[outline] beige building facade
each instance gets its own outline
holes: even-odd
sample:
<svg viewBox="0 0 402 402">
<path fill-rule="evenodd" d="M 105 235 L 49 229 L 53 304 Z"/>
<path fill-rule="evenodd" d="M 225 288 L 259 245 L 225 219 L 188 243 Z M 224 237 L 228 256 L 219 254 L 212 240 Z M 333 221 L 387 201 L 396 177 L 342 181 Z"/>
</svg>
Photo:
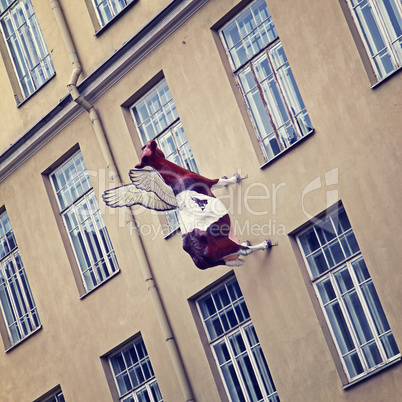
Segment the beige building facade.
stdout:
<svg viewBox="0 0 402 402">
<path fill-rule="evenodd" d="M 397 401 L 401 392 L 402 302 L 401 289 L 400 182 L 402 26 L 402 8 L 399 0 L 322 0 L 318 1 L 262 0 L 104 0 L 1 0 L 0 77 L 1 126 L 0 140 L 0 331 L 4 353 L 0 355 L 0 401 L 202 401 Z M 228 210 L 238 238 L 257 244 L 268 238 L 278 246 L 244 257 L 244 266 L 198 269 L 184 250 L 176 213 L 151 211 L 139 206 L 111 209 L 102 200 L 103 191 L 130 182 L 129 171 L 139 162 L 142 149 L 153 138 L 169 159 L 209 178 L 229 177 L 236 173 L 246 176 L 241 183 L 215 191 Z"/>
</svg>

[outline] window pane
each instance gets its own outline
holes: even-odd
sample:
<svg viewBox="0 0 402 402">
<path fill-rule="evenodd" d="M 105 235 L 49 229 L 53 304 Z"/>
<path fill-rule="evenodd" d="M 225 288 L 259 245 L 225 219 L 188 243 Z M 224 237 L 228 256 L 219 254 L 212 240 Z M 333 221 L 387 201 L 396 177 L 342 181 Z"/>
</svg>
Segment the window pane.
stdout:
<svg viewBox="0 0 402 402">
<path fill-rule="evenodd" d="M 319 250 L 307 258 L 307 261 L 312 274 L 313 278 L 317 277 L 328 270 L 328 265 L 326 261 L 322 251 L 320 250 Z"/>
<path fill-rule="evenodd" d="M 123 10 L 127 5 L 134 0 L 95 0 L 95 4 L 98 15 L 98 18 L 101 26 L 106 25 L 109 21 Z"/>
<path fill-rule="evenodd" d="M 24 97 L 27 97 L 46 82 L 54 73 L 54 68 L 35 15 L 30 0 L 25 0 L 18 2 L 5 13 L 1 18 L 1 22 L 6 38 L 7 45 Z"/>
<path fill-rule="evenodd" d="M 131 343 L 122 350 L 109 357 L 109 359 L 116 381 L 120 395 L 136 390 L 134 395 L 141 400 L 147 400 L 151 401 L 151 394 L 153 398 L 152 402 L 162 401 L 162 397 L 158 385 L 154 378 L 154 373 L 142 338 Z M 133 399 L 133 394 L 124 399 L 124 401 L 133 401 L 138 399 Z M 143 385 L 150 385 L 150 393 L 148 388 Z"/>
<path fill-rule="evenodd" d="M 363 258 L 356 254 L 360 252 L 356 239 L 345 212 L 343 208 L 329 216 L 323 221 L 298 236 L 300 248 L 305 255 L 308 267 L 312 273 L 314 286 L 324 309 L 328 323 L 339 349 L 340 355 L 348 376 L 350 380 L 359 375 L 382 365 L 399 353 L 398 349 L 369 273 Z M 320 263 L 315 263 L 323 251 L 330 267 L 320 271 Z M 343 265 L 339 269 L 335 268 L 341 261 Z M 318 280 L 314 280 L 320 273 L 323 277 Z"/>
<path fill-rule="evenodd" d="M 360 3 L 355 0 L 351 0 L 352 12 L 356 16 L 357 24 L 361 30 L 362 39 L 366 44 L 370 58 L 371 58 L 375 72 L 379 79 L 383 78 L 401 65 L 401 54 L 399 45 L 395 45 L 401 37 L 402 31 L 402 15 L 396 4 L 395 0 L 365 0 Z"/>
<path fill-rule="evenodd" d="M 381 17 L 384 23 L 386 29 L 392 41 L 397 38 L 402 35 L 402 17 L 399 12 L 396 5 L 395 0 L 375 0 L 376 3 L 379 9 Z"/>
<path fill-rule="evenodd" d="M 183 128 L 181 123 L 178 119 L 178 114 L 169 90 L 166 80 L 162 80 L 158 85 L 135 103 L 130 109 L 135 123 L 137 127 L 138 134 L 143 146 L 150 140 L 155 139 L 159 147 L 163 152 L 167 160 L 187 169 L 198 173 L 198 169 Z M 176 230 L 179 226 L 179 221 L 175 211 L 169 211 L 166 215 L 170 231 Z"/>
<path fill-rule="evenodd" d="M 317 237 L 316 233 L 313 228 L 311 228 L 302 235 L 299 238 L 301 245 L 305 254 L 307 255 L 318 249 L 320 245 Z"/>
<path fill-rule="evenodd" d="M 223 44 L 226 48 L 228 58 L 232 63 L 232 68 L 239 82 L 251 118 L 263 152 L 264 158 L 268 161 L 293 144 L 304 135 L 312 131 L 312 126 L 282 46 L 278 39 L 275 27 L 264 0 L 259 0 L 243 10 L 237 17 L 221 30 Z"/>
<path fill-rule="evenodd" d="M 365 35 L 370 52 L 372 56 L 377 53 L 385 47 L 385 43 L 384 42 L 377 23 L 371 6 L 368 0 L 364 0 L 356 9 L 356 11 L 360 25 Z"/>
<path fill-rule="evenodd" d="M 118 266 L 114 251 L 95 196 L 81 152 L 78 152 L 71 157 L 59 168 L 50 175 L 55 191 L 59 200 L 60 208 L 77 260 L 82 275 L 85 288 L 88 291 L 111 276 L 112 273 L 118 271 Z"/>
<path fill-rule="evenodd" d="M 211 347 L 231 401 L 258 401 L 272 396 L 272 401 L 279 401 L 266 361 L 253 325 L 250 320 L 247 308 L 239 286 L 235 278 L 228 281 L 203 297 L 197 303 L 200 309 L 201 318 L 205 321 L 206 330 L 211 340 Z M 211 329 L 214 318 L 220 316 L 219 324 L 220 334 L 215 328 Z M 218 307 L 218 314 L 212 315 Z M 217 337 L 221 338 L 215 341 Z"/>
<path fill-rule="evenodd" d="M 343 314 L 339 304 L 339 302 L 335 301 L 326 306 L 325 309 L 326 311 L 337 342 L 342 354 L 344 354 L 354 349 L 355 347 Z"/>
<path fill-rule="evenodd" d="M 13 344 L 17 343 L 41 325 L 39 317 L 22 260 L 20 256 L 8 216 L 6 211 L 0 215 L 0 303 L 11 342 Z M 7 255 L 6 259 L 3 258 Z"/>
<path fill-rule="evenodd" d="M 387 358 L 390 358 L 398 354 L 399 354 L 399 350 L 397 346 L 396 342 L 392 333 L 388 333 L 380 338 L 382 344 L 387 356 Z"/>
<path fill-rule="evenodd" d="M 356 351 L 353 352 L 344 357 L 344 359 L 349 375 L 351 378 L 355 377 L 360 374 L 364 371 L 361 361 Z"/>
</svg>

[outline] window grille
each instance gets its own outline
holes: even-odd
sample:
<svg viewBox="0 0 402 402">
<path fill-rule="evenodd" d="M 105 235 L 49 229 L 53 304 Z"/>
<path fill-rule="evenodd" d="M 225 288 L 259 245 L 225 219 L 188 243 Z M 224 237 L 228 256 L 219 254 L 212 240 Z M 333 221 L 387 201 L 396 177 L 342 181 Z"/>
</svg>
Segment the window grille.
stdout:
<svg viewBox="0 0 402 402">
<path fill-rule="evenodd" d="M 36 307 L 17 245 L 6 210 L 0 216 L 0 300 L 1 310 L 3 314 L 12 346 L 19 342 L 30 334 L 41 325 Z"/>
<path fill-rule="evenodd" d="M 2 0 L 0 3 L 0 20 L 2 33 L 8 49 L 9 54 L 21 88 L 22 94 L 25 99 L 37 90 L 55 74 L 54 67 L 30 0 Z"/>
<path fill-rule="evenodd" d="M 181 123 L 173 100 L 168 87 L 166 80 L 164 79 L 131 107 L 131 113 L 136 126 L 143 147 L 150 140 L 155 139 L 159 147 L 163 152 L 167 160 L 187 169 L 198 173 L 198 169 L 191 150 L 185 133 Z M 179 224 L 176 212 L 170 211 L 166 213 L 171 231 L 178 228 Z"/>
<path fill-rule="evenodd" d="M 220 36 L 235 77 L 241 92 L 259 141 L 265 161 L 269 161 L 290 147 L 313 130 L 312 125 L 284 51 L 271 16 L 264 0 L 259 0 L 254 2 L 228 23 L 220 31 Z"/>
<path fill-rule="evenodd" d="M 126 402 L 159 402 L 163 401 L 152 367 L 145 345 L 141 337 L 110 357 L 109 361 L 121 401 Z"/>
<path fill-rule="evenodd" d="M 200 298 L 197 302 L 198 310 L 216 362 L 228 396 L 231 401 L 260 401 L 279 402 L 279 397 L 276 390 L 255 330 L 248 311 L 247 307 L 236 278 L 233 278 Z"/>
<path fill-rule="evenodd" d="M 402 6 L 400 1 L 394 0 L 346 0 L 351 10 L 353 18 L 361 36 L 375 73 L 378 80 L 381 80 L 402 66 Z"/>
<path fill-rule="evenodd" d="M 50 175 L 51 180 L 65 226 L 69 235 L 81 273 L 86 291 L 91 290 L 119 271 L 117 259 L 99 208 L 81 152 L 78 151 Z"/>
<path fill-rule="evenodd" d="M 344 209 L 342 208 L 298 236 L 299 246 L 304 256 L 311 280 L 333 337 L 346 374 L 349 381 L 358 379 L 394 360 L 400 355 L 398 348 L 357 242 L 354 233 Z"/>
<path fill-rule="evenodd" d="M 101 26 L 103 27 L 117 15 L 132 2 L 135 0 L 93 0 L 98 19 Z"/>
</svg>

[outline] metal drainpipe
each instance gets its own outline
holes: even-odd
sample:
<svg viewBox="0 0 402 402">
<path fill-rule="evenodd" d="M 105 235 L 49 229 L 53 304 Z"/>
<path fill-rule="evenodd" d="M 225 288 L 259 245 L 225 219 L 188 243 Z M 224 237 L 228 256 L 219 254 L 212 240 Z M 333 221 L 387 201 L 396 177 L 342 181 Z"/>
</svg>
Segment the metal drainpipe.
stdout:
<svg viewBox="0 0 402 402">
<path fill-rule="evenodd" d="M 74 101 L 86 110 L 89 114 L 94 131 L 107 164 L 109 176 L 115 183 L 121 183 L 120 176 L 98 115 L 93 105 L 80 95 L 76 85 L 79 77 L 82 71 L 82 68 L 63 14 L 59 4 L 58 0 L 49 0 L 57 22 L 71 62 L 73 66 L 72 74 L 67 87 Z M 149 293 L 170 355 L 172 360 L 185 401 L 190 402 L 195 401 L 191 389 L 169 322 L 160 296 L 155 284 L 152 273 L 140 235 L 138 231 L 134 230 L 130 236 L 132 240 L 135 252 Z M 126 208 L 129 215 L 134 216 L 132 208 Z"/>
</svg>

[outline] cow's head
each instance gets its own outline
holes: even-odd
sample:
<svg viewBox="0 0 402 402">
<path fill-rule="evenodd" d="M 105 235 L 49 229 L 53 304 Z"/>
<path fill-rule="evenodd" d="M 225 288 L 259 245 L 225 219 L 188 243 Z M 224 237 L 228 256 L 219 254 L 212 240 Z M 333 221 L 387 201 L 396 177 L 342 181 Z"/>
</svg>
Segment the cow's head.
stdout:
<svg viewBox="0 0 402 402">
<path fill-rule="evenodd" d="M 149 141 L 148 141 L 142 153 L 141 154 L 141 161 L 134 167 L 138 168 L 142 168 L 146 166 L 150 166 L 154 167 L 155 164 L 158 160 L 165 159 L 164 153 L 159 149 L 155 140 L 151 140 Z"/>
</svg>

